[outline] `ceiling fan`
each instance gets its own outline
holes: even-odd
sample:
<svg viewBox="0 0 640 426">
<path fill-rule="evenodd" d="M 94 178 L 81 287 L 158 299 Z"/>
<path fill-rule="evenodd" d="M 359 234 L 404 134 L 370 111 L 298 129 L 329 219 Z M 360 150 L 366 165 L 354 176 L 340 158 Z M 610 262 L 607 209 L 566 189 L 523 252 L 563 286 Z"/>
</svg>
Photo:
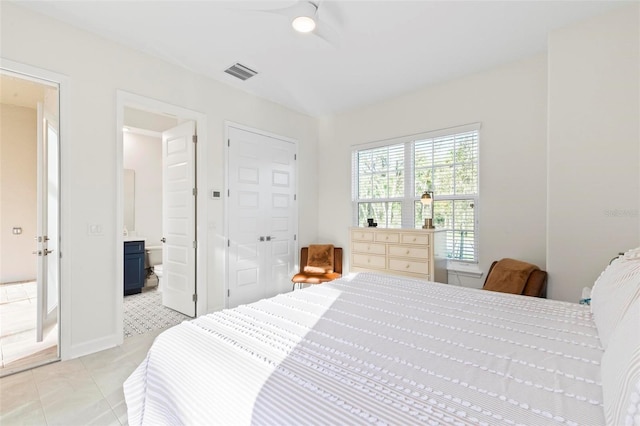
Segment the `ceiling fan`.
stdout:
<svg viewBox="0 0 640 426">
<path fill-rule="evenodd" d="M 299 33 L 308 34 L 312 34 L 332 44 L 336 44 L 338 40 L 337 32 L 331 22 L 333 17 L 326 13 L 325 8 L 321 7 L 322 3 L 318 1 L 301 0 L 290 6 L 278 9 L 266 10 L 264 12 L 275 13 L 284 16 L 289 19 L 293 29 Z"/>
</svg>

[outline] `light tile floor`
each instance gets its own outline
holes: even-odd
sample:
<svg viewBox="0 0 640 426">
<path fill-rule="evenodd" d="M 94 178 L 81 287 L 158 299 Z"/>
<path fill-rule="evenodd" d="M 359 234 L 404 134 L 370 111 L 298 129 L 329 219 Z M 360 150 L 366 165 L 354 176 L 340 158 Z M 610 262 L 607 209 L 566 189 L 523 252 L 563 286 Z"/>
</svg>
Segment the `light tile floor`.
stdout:
<svg viewBox="0 0 640 426">
<path fill-rule="evenodd" d="M 28 365 L 37 365 L 57 358 L 57 344 L 58 336 L 57 325 L 54 319 L 44 327 L 44 337 L 42 342 L 36 342 L 36 307 L 37 291 L 35 281 L 0 285 L 0 375 L 17 371 Z"/>
<path fill-rule="evenodd" d="M 58 362 L 6 377 L 0 379 L 0 422 L 1 426 L 26 425 L 127 425 L 127 411 L 123 393 L 122 384 L 144 358 L 155 337 L 164 329 L 125 339 L 123 345 L 93 354 L 63 362 Z"/>
</svg>

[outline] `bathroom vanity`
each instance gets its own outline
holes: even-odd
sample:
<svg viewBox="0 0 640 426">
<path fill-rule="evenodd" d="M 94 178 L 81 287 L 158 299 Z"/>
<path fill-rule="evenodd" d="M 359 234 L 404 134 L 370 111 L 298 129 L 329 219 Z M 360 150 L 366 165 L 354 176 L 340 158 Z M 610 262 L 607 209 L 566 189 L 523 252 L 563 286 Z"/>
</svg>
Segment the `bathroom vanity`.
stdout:
<svg viewBox="0 0 640 426">
<path fill-rule="evenodd" d="M 146 275 L 145 266 L 145 240 L 140 241 L 124 241 L 124 295 L 140 293 L 145 284 Z"/>
</svg>

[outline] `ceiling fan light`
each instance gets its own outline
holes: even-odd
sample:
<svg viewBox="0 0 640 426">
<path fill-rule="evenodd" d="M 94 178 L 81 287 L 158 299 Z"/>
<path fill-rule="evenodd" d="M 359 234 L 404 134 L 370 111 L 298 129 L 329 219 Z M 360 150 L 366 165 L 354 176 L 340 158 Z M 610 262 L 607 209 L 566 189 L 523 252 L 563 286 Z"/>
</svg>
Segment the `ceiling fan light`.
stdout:
<svg viewBox="0 0 640 426">
<path fill-rule="evenodd" d="M 292 22 L 292 27 L 297 31 L 303 33 L 308 33 L 314 30 L 316 26 L 315 22 L 312 17 L 306 16 L 297 16 Z"/>
</svg>

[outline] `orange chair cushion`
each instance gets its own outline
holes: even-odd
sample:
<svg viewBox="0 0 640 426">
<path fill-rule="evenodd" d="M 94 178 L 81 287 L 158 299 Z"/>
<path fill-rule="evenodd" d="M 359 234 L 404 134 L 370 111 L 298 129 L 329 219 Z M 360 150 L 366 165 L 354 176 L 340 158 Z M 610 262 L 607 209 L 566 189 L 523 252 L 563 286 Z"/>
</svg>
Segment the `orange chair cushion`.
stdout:
<svg viewBox="0 0 640 426">
<path fill-rule="evenodd" d="M 303 272 L 315 274 L 325 274 L 334 272 L 334 246 L 330 244 L 323 245 L 309 245 L 307 264 L 303 267 Z"/>
</svg>

